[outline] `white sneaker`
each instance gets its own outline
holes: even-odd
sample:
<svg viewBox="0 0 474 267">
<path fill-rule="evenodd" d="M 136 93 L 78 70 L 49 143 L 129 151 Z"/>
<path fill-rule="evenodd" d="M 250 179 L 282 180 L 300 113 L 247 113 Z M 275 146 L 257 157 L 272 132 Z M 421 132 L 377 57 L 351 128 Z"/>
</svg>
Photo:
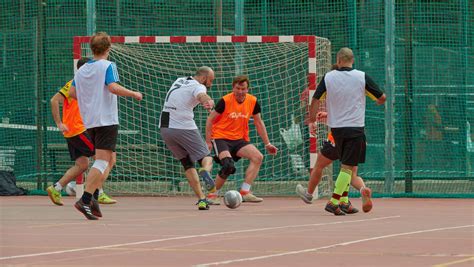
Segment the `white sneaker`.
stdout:
<svg viewBox="0 0 474 267">
<path fill-rule="evenodd" d="M 307 189 L 300 184 L 299 183 L 296 187 L 296 192 L 299 197 L 307 204 L 312 204 L 313 198 L 313 196 L 307 192 Z"/>
</svg>

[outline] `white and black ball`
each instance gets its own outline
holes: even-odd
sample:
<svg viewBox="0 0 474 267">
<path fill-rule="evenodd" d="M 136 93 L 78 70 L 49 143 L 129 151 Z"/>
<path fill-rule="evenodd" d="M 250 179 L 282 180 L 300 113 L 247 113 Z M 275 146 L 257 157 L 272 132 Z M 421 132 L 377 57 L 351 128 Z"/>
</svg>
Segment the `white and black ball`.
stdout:
<svg viewBox="0 0 474 267">
<path fill-rule="evenodd" d="M 70 196 L 75 196 L 76 194 L 76 182 L 74 181 L 70 181 L 72 182 L 69 182 L 65 188 L 66 193 Z"/>
<path fill-rule="evenodd" d="M 237 208 L 241 205 L 242 201 L 242 197 L 240 193 L 238 191 L 234 190 L 229 190 L 231 191 L 227 191 L 224 195 L 224 203 L 227 207 L 231 209 L 235 209 Z"/>
</svg>

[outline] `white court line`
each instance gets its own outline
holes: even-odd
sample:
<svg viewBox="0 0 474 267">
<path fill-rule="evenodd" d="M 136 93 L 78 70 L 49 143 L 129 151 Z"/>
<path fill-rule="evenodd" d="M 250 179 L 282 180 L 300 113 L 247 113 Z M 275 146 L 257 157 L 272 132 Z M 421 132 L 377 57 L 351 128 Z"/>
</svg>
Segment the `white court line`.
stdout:
<svg viewBox="0 0 474 267">
<path fill-rule="evenodd" d="M 324 223 L 313 224 L 293 225 L 289 225 L 276 227 L 260 228 L 255 229 L 241 230 L 222 232 L 204 234 L 196 235 L 192 235 L 176 237 L 143 241 L 134 242 L 92 247 L 55 251 L 39 253 L 11 256 L 1 257 L 0 260 L 6 260 L 22 258 L 34 257 L 68 253 L 85 251 L 92 250 L 114 248 L 127 246 L 147 244 L 168 241 L 187 239 L 203 237 L 208 237 L 222 235 L 253 232 L 292 228 L 307 227 L 330 225 L 351 223 L 360 222 L 376 221 L 381 220 L 392 219 L 402 217 L 398 215 L 396 216 L 392 216 L 382 217 L 367 219 L 347 221 L 343 221 Z"/>
<path fill-rule="evenodd" d="M 345 246 L 358 243 L 388 238 L 408 235 L 446 230 L 465 228 L 470 227 L 474 227 L 474 225 L 462 225 L 464 226 L 459 226 L 440 228 L 429 229 L 409 232 L 394 234 L 380 236 L 369 238 L 340 243 L 314 248 L 302 250 L 267 255 L 248 258 L 243 258 L 231 260 L 209 263 L 194 265 L 197 267 L 201 267 L 221 265 L 234 263 L 238 262 L 242 262 L 259 260 L 282 256 L 299 254 L 303 253 L 319 251 L 320 250 L 332 248 L 340 246 Z"/>
</svg>

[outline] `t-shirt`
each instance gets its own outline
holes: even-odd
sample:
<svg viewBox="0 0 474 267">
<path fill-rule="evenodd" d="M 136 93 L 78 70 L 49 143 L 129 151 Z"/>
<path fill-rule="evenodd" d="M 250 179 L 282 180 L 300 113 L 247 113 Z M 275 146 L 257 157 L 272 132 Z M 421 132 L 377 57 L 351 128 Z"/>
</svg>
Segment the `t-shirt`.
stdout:
<svg viewBox="0 0 474 267">
<path fill-rule="evenodd" d="M 193 109 L 200 103 L 196 97 L 201 93 L 206 93 L 207 91 L 206 87 L 191 77 L 180 77 L 174 82 L 169 90 L 168 89 L 160 119 L 160 128 L 189 129 L 197 129 L 197 126 L 194 120 L 194 114 Z"/>
<path fill-rule="evenodd" d="M 85 64 L 76 72 L 73 83 L 76 89 L 76 93 L 81 115 L 85 126 L 88 129 L 96 127 L 115 125 L 119 125 L 118 114 L 118 109 L 117 96 L 109 91 L 108 85 L 115 82 L 119 82 L 119 77 L 116 65 L 108 60 L 102 59 L 100 60 L 92 60 Z"/>
<path fill-rule="evenodd" d="M 77 100 L 76 100 L 69 95 L 72 80 L 64 85 L 58 92 L 66 99 L 63 104 L 62 115 L 62 123 L 67 126 L 68 129 L 69 130 L 63 133 L 64 137 L 69 138 L 80 134 L 86 130 L 81 117 Z"/>
<path fill-rule="evenodd" d="M 313 97 L 319 100 L 326 97 L 326 106 L 328 114 L 328 125 L 330 128 L 353 127 L 365 127 L 365 118 L 366 94 L 373 99 L 381 97 L 383 93 L 371 78 L 363 72 L 352 68 L 343 67 L 329 72 L 325 75 L 319 84 Z"/>
<path fill-rule="evenodd" d="M 213 124 L 212 131 L 212 139 L 219 139 L 238 140 L 243 139 L 250 142 L 249 135 L 249 128 L 248 123 L 252 115 L 256 115 L 262 111 L 255 96 L 247 94 L 243 103 L 238 103 L 233 93 L 225 95 L 222 99 L 220 99 L 214 110 L 219 113 Z"/>
</svg>

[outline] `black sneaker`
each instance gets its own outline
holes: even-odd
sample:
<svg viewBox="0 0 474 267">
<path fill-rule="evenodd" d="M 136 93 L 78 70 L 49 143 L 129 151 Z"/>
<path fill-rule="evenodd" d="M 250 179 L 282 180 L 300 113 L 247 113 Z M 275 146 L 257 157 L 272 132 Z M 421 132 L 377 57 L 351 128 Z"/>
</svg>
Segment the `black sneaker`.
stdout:
<svg viewBox="0 0 474 267">
<path fill-rule="evenodd" d="M 359 210 L 352 205 L 350 201 L 347 203 L 342 203 L 342 201 L 339 205 L 339 207 L 344 213 L 349 214 L 354 214 L 359 212 Z"/>
<path fill-rule="evenodd" d="M 345 213 L 340 209 L 338 205 L 334 205 L 333 203 L 329 201 L 325 207 L 325 210 L 331 213 L 332 213 L 337 216 L 345 215 Z"/>
<path fill-rule="evenodd" d="M 102 217 L 102 214 L 100 209 L 98 200 L 95 200 L 94 197 L 91 201 L 91 211 L 94 216 L 98 217 Z"/>
<path fill-rule="evenodd" d="M 207 199 L 201 199 L 195 204 L 198 205 L 198 209 L 201 210 L 209 210 L 209 201 L 208 203 Z"/>
<path fill-rule="evenodd" d="M 92 220 L 99 220 L 97 219 L 99 218 L 92 214 L 91 207 L 91 206 L 84 203 L 83 203 L 81 199 L 79 199 L 74 205 L 74 207 L 84 215 L 87 219 Z"/>
</svg>

